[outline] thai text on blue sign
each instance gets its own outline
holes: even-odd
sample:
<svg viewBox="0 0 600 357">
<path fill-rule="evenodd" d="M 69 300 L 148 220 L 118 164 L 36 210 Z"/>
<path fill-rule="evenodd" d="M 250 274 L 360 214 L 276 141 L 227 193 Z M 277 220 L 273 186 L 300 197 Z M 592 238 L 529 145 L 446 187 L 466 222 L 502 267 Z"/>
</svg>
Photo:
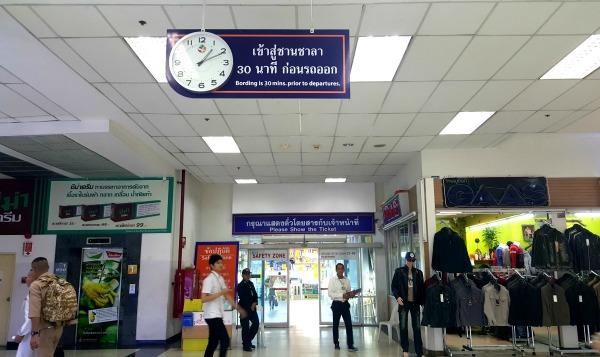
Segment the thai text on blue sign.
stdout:
<svg viewBox="0 0 600 357">
<path fill-rule="evenodd" d="M 349 67 L 349 30 L 317 30 L 312 33 L 308 30 L 206 30 L 221 36 L 232 50 L 234 68 L 228 81 L 220 88 L 208 93 L 194 93 L 183 88 L 173 79 L 167 67 L 166 72 L 168 81 L 172 88 L 180 94 L 188 97 L 201 98 L 350 98 Z M 179 39 L 188 34 L 200 30 L 167 30 L 167 63 L 172 48 Z"/>
<path fill-rule="evenodd" d="M 233 235 L 294 233 L 303 234 L 370 234 L 375 233 L 374 213 L 345 213 L 341 214 L 233 214 Z"/>
<path fill-rule="evenodd" d="M 451 178 L 443 179 L 444 205 L 446 207 L 541 207 L 549 205 L 549 201 L 548 188 L 546 178 L 542 177 L 508 177 L 504 178 L 492 177 L 487 178 Z"/>
</svg>

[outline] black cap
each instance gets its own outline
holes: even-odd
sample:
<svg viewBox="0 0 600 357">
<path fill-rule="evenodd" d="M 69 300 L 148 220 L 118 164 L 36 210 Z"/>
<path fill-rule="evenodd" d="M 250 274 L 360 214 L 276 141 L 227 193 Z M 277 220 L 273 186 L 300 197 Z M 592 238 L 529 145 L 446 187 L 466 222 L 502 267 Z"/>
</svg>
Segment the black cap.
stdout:
<svg viewBox="0 0 600 357">
<path fill-rule="evenodd" d="M 414 261 L 412 262 L 416 261 L 416 255 L 412 252 L 407 252 L 405 255 L 405 260 L 408 261 Z"/>
<path fill-rule="evenodd" d="M 250 269 L 248 268 L 246 268 L 242 270 L 242 275 L 250 275 L 251 273 Z"/>
</svg>

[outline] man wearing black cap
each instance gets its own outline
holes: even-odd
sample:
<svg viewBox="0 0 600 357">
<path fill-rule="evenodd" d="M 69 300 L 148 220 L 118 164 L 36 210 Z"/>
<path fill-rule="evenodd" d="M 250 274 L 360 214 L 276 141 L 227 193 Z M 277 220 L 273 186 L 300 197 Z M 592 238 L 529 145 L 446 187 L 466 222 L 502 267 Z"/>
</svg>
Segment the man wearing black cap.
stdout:
<svg viewBox="0 0 600 357">
<path fill-rule="evenodd" d="M 243 280 L 237 286 L 239 301 L 238 305 L 248 312 L 246 318 L 241 318 L 243 349 L 245 351 L 251 352 L 255 347 L 252 343 L 252 341 L 256 335 L 259 329 L 259 319 L 256 309 L 257 311 L 258 296 L 252 281 L 250 280 L 251 274 L 250 269 L 246 268 L 242 270 L 242 276 Z M 252 324 L 250 328 L 250 323 Z"/>
<path fill-rule="evenodd" d="M 408 315 L 410 311 L 413 332 L 413 336 L 415 347 L 415 351 L 418 357 L 423 355 L 422 343 L 420 327 L 420 306 L 424 304 L 425 294 L 423 272 L 413 266 L 417 256 L 412 252 L 407 252 L 405 256 L 406 264 L 404 267 L 397 268 L 394 274 L 391 287 L 393 293 L 399 305 L 400 332 L 401 346 L 404 352 L 404 357 L 408 357 L 409 348 L 408 333 Z"/>
</svg>

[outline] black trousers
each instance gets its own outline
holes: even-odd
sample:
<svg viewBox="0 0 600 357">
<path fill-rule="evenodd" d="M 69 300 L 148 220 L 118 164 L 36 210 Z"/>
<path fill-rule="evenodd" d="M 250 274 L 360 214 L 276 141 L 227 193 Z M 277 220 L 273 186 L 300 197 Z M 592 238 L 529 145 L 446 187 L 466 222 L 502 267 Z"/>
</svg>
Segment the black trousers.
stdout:
<svg viewBox="0 0 600 357">
<path fill-rule="evenodd" d="M 333 314 L 333 339 L 335 345 L 339 345 L 339 327 L 340 317 L 343 318 L 346 329 L 347 343 L 348 347 L 354 347 L 353 333 L 352 326 L 352 320 L 350 312 L 350 306 L 349 302 L 333 301 L 331 307 Z"/>
<path fill-rule="evenodd" d="M 423 355 L 423 351 L 421 334 L 420 315 L 420 306 L 417 304 L 405 301 L 404 306 L 399 306 L 400 332 L 401 346 L 404 352 L 409 352 L 408 327 L 408 315 L 410 312 L 413 331 L 413 336 L 416 353 L 419 357 Z"/>
<path fill-rule="evenodd" d="M 220 346 L 220 357 L 225 357 L 229 347 L 230 341 L 228 333 L 223 322 L 223 318 L 213 318 L 211 319 L 206 319 L 209 329 L 209 339 L 207 347 L 205 351 L 204 357 L 212 357 L 219 344 Z"/>
<path fill-rule="evenodd" d="M 259 318 L 257 312 L 250 309 L 246 309 L 247 313 L 248 314 L 246 318 L 240 320 L 242 328 L 242 339 L 244 347 L 251 347 L 252 341 L 255 337 L 259 329 Z"/>
</svg>

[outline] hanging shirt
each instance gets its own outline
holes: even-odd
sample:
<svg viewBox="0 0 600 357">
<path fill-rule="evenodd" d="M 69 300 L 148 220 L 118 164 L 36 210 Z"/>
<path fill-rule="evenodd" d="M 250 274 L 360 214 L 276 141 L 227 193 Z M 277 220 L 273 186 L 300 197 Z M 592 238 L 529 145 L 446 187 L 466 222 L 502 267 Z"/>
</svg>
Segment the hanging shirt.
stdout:
<svg viewBox="0 0 600 357">
<path fill-rule="evenodd" d="M 497 288 L 493 283 L 489 283 L 483 287 L 484 301 L 484 312 L 489 326 L 507 326 L 508 323 L 510 300 L 509 292 L 505 287 L 500 285 Z"/>
<path fill-rule="evenodd" d="M 202 286 L 202 293 L 211 294 L 216 294 L 226 288 L 226 285 L 223 277 L 213 270 L 204 280 Z M 225 297 L 221 296 L 216 299 L 208 302 L 203 302 L 204 317 L 205 319 L 218 318 L 223 318 L 224 314 L 224 307 Z"/>
<path fill-rule="evenodd" d="M 350 281 L 345 277 L 339 278 L 336 274 L 330 278 L 328 286 L 328 296 L 334 301 L 338 301 L 345 302 L 348 300 L 343 297 L 344 293 L 350 292 Z"/>
</svg>

